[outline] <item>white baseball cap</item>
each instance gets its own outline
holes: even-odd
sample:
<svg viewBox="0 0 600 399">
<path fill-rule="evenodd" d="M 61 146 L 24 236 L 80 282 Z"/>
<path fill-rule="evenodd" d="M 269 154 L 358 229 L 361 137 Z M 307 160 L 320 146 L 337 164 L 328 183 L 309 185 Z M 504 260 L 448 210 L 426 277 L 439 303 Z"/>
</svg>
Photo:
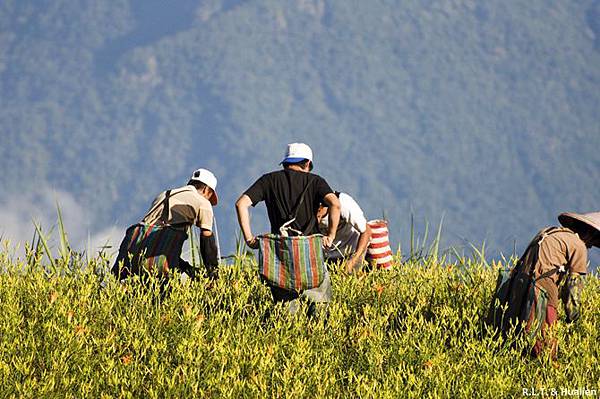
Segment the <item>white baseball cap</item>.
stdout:
<svg viewBox="0 0 600 399">
<path fill-rule="evenodd" d="M 190 178 L 191 181 L 197 181 L 206 184 L 212 191 L 212 195 L 210 201 L 213 206 L 216 206 L 218 202 L 218 196 L 216 190 L 217 180 L 214 174 L 210 171 L 206 169 L 202 168 L 195 170 Z"/>
<path fill-rule="evenodd" d="M 305 160 L 313 161 L 313 153 L 311 149 L 307 144 L 303 143 L 292 143 L 288 144 L 286 152 L 283 159 L 280 163 L 296 163 Z"/>
</svg>

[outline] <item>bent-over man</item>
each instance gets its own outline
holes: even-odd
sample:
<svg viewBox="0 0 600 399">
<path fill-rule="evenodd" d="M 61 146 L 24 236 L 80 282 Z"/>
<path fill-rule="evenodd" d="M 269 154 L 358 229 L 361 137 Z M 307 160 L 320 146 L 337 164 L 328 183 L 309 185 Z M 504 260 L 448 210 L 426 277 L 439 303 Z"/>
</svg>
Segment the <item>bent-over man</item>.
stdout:
<svg viewBox="0 0 600 399">
<path fill-rule="evenodd" d="M 139 274 L 142 270 L 141 263 L 157 256 L 163 256 L 167 258 L 169 269 L 178 269 L 195 278 L 195 270 L 188 262 L 180 258 L 183 242 L 187 237 L 186 231 L 190 226 L 195 225 L 201 230 L 200 239 L 200 252 L 209 277 L 214 280 L 217 275 L 218 257 L 217 248 L 212 231 L 213 217 L 213 208 L 218 202 L 218 197 L 216 192 L 217 180 L 213 173 L 206 169 L 201 168 L 193 172 L 186 186 L 161 192 L 154 200 L 148 211 L 139 224 L 134 225 L 129 228 L 119 250 L 119 254 L 112 270 L 113 274 L 120 279 L 126 278 L 131 274 Z M 139 236 L 140 226 L 146 226 L 147 238 L 153 242 L 143 242 Z M 150 230 L 147 226 L 157 226 L 158 230 Z M 171 229 L 166 235 L 163 229 Z M 157 271 L 163 274 L 169 270 Z"/>
<path fill-rule="evenodd" d="M 326 259 L 330 261 L 338 261 L 344 259 L 348 259 L 346 263 L 346 272 L 351 273 L 359 269 L 363 261 L 371 236 L 371 229 L 369 226 L 362 210 L 356 201 L 348 194 L 341 192 L 335 192 L 340 202 L 340 219 L 333 244 L 325 252 Z M 329 209 L 323 202 L 318 211 L 317 216 L 320 230 L 325 234 L 329 227 L 328 218 Z"/>
<path fill-rule="evenodd" d="M 563 302 L 567 323 L 577 320 L 580 315 L 580 294 L 582 287 L 582 276 L 587 273 L 588 255 L 587 250 L 593 246 L 600 247 L 600 212 L 587 214 L 565 213 L 559 215 L 558 220 L 564 227 L 552 227 L 542 230 L 537 245 L 530 246 L 525 252 L 521 259 L 524 266 L 533 271 L 533 277 L 539 280 L 535 283 L 548 293 L 546 316 L 541 328 L 542 338 L 537 340 L 532 350 L 532 354 L 535 358 L 542 353 L 545 347 L 550 346 L 552 358 L 556 358 L 557 342 L 548 340 L 548 329 L 558 320 L 557 313 L 559 299 Z M 530 317 L 534 318 L 534 311 Z"/>
</svg>

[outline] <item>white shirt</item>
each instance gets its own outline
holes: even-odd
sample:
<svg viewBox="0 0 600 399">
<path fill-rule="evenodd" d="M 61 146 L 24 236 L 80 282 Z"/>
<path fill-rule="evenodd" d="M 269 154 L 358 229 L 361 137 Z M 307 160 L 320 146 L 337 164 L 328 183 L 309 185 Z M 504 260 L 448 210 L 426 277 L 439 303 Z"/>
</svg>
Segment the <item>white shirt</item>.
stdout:
<svg viewBox="0 0 600 399">
<path fill-rule="evenodd" d="M 357 246 L 360 235 L 366 231 L 367 225 L 367 221 L 362 210 L 355 200 L 349 195 L 345 193 L 340 193 L 339 197 L 340 207 L 340 220 L 336 234 L 332 250 L 325 250 L 325 257 L 329 259 L 337 259 L 351 254 L 356 251 Z M 323 234 L 327 234 L 328 226 L 328 217 L 324 217 L 319 224 L 319 228 Z"/>
</svg>

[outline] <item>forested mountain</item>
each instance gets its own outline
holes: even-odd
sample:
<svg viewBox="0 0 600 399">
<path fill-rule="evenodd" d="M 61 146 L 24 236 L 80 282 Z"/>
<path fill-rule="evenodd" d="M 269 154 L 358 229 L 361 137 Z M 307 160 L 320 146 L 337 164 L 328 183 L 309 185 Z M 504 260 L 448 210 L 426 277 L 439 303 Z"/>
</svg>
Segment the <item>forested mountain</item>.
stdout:
<svg viewBox="0 0 600 399">
<path fill-rule="evenodd" d="M 286 142 L 305 141 L 315 150 L 315 170 L 335 187 L 353 195 L 372 219 L 385 214 L 391 222 L 392 241 L 406 247 L 411 212 L 422 229 L 425 218 L 436 224 L 444 214 L 445 245 L 486 242 L 493 248 L 511 254 L 514 244 L 520 249 L 539 227 L 556 222 L 559 211 L 600 211 L 600 0 L 565 2 L 541 0 L 480 1 L 466 0 L 396 1 L 253 0 L 112 0 L 3 0 L 0 6 L 0 203 L 9 204 L 16 196 L 36 208 L 40 191 L 55 189 L 68 193 L 84 211 L 81 222 L 95 232 L 113 225 L 121 228 L 138 220 L 156 193 L 167 187 L 185 183 L 192 170 L 205 165 L 218 175 L 221 203 L 215 210 L 225 251 L 233 249 L 236 224 L 233 202 L 260 174 L 278 168 Z M 254 211 L 257 232 L 267 228 L 262 208 Z"/>
</svg>

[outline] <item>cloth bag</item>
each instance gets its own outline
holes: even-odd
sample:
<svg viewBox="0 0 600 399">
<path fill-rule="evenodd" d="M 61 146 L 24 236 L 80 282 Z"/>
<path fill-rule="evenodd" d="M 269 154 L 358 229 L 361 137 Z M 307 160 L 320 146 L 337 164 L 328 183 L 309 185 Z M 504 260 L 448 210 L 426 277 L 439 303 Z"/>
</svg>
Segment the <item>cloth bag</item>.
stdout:
<svg viewBox="0 0 600 399">
<path fill-rule="evenodd" d="M 129 227 L 126 232 L 124 240 L 122 241 L 116 265 L 118 266 L 118 261 L 123 260 L 123 264 L 120 277 L 125 278 L 132 274 L 139 274 L 143 272 L 157 273 L 160 275 L 166 275 L 171 268 L 177 268 L 183 245 L 185 241 L 188 237 L 186 233 L 168 226 L 144 224 L 140 223 Z"/>
<path fill-rule="evenodd" d="M 260 276 L 274 286 L 290 291 L 299 292 L 318 287 L 322 284 L 327 271 L 325 264 L 323 252 L 323 238 L 322 234 L 305 235 L 301 232 L 290 227 L 296 219 L 298 211 L 304 200 L 305 194 L 313 181 L 309 181 L 301 194 L 293 211 L 288 217 L 289 221 L 280 227 L 280 235 L 274 234 L 266 234 L 259 236 L 259 253 L 258 260 Z M 290 236 L 291 232 L 295 236 Z"/>
<path fill-rule="evenodd" d="M 299 236 L 287 237 L 273 234 L 259 235 L 259 274 L 273 285 L 291 291 L 301 291 L 318 287 L 322 284 L 326 271 L 322 246 L 322 235 L 318 234 L 307 236 Z"/>
<path fill-rule="evenodd" d="M 143 273 L 155 273 L 162 277 L 167 274 L 171 268 L 177 268 L 184 243 L 188 236 L 186 232 L 176 229 L 177 226 L 169 225 L 164 222 L 168 219 L 170 190 L 165 194 L 165 200 L 154 207 L 165 205 L 160 221 L 154 224 L 137 223 L 131 226 L 126 230 L 125 236 L 121 243 L 116 261 L 111 272 L 121 280 L 126 278 L 133 274 L 139 275 Z"/>
</svg>

